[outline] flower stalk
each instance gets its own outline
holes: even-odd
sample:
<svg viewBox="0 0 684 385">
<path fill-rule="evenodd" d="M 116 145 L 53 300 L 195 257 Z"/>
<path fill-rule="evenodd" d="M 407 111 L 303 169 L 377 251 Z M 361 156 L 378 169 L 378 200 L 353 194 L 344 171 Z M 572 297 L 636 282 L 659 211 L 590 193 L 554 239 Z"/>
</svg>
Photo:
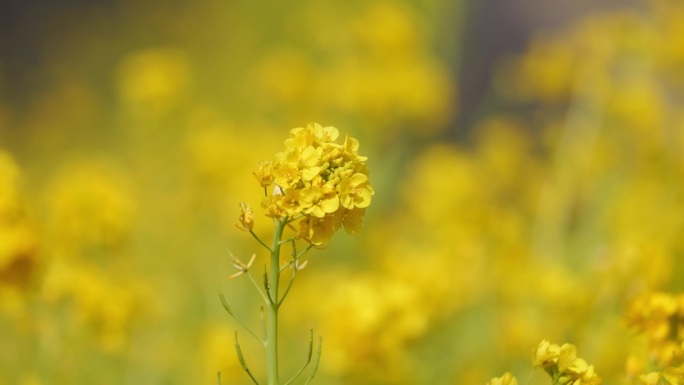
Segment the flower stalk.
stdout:
<svg viewBox="0 0 684 385">
<path fill-rule="evenodd" d="M 265 343 L 266 351 L 267 363 L 268 385 L 279 385 L 278 348 L 278 312 L 280 304 L 278 289 L 279 288 L 280 268 L 280 251 L 282 234 L 288 219 L 284 218 L 280 220 L 273 220 L 276 224 L 275 228 L 271 255 L 269 293 L 271 300 L 267 303 L 268 315 L 267 335 Z"/>
<path fill-rule="evenodd" d="M 280 385 L 278 333 L 279 322 L 278 313 L 293 284 L 298 272 L 306 266 L 308 261 L 300 262 L 300 258 L 314 247 L 323 247 L 328 243 L 336 231 L 343 227 L 350 235 L 355 233 L 361 228 L 361 219 L 370 203 L 374 191 L 370 184 L 364 156 L 358 154 L 359 142 L 355 139 L 346 136 L 343 143 L 336 143 L 340 132 L 334 127 L 326 127 L 313 123 L 304 128 L 295 128 L 290 131 L 290 136 L 285 142 L 285 151 L 276 154 L 274 162 L 261 162 L 254 175 L 264 190 L 265 198 L 261 204 L 274 224 L 272 244 L 268 245 L 253 231 L 255 219 L 251 207 L 245 203 L 240 203 L 240 215 L 236 228 L 248 233 L 264 248 L 269 252 L 269 263 L 264 266 L 262 287 L 256 281 L 250 270 L 256 257 L 255 253 L 246 264 L 230 252 L 236 272 L 228 278 L 234 278 L 243 275 L 248 277 L 264 302 L 260 313 L 263 338 L 259 337 L 238 319 L 221 293 L 221 301 L 227 312 L 252 335 L 260 341 L 265 348 L 267 385 Z M 314 359 L 313 354 L 314 339 L 312 330 L 309 337 L 308 352 L 304 365 L 282 385 L 291 385 L 313 362 L 313 367 L 304 384 L 309 384 L 316 375 L 321 353 L 321 338 Z M 260 384 L 247 366 L 235 333 L 235 347 L 241 366 L 255 384 Z M 291 260 L 281 263 L 281 247 L 289 243 L 291 250 Z M 288 268 L 292 270 L 290 278 L 280 292 L 280 274 Z M 297 252 L 297 241 L 305 241 L 308 245 L 302 252 Z M 294 234 L 284 238 L 285 229 Z"/>
</svg>

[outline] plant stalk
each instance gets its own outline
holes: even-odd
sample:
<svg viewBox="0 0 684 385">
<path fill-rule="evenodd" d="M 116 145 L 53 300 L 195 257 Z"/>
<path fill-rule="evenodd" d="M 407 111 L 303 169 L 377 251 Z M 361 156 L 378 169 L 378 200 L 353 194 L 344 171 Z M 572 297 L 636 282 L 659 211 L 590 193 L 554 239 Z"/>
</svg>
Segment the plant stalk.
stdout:
<svg viewBox="0 0 684 385">
<path fill-rule="evenodd" d="M 267 336 L 265 344 L 266 353 L 268 385 L 279 385 L 278 362 L 278 309 L 279 305 L 278 294 L 280 271 L 280 254 L 281 240 L 284 229 L 287 222 L 287 218 L 283 218 L 275 223 L 275 227 L 273 243 L 271 249 L 271 258 L 269 282 L 268 290 L 272 301 L 267 302 L 267 310 L 268 314 L 267 327 Z"/>
</svg>

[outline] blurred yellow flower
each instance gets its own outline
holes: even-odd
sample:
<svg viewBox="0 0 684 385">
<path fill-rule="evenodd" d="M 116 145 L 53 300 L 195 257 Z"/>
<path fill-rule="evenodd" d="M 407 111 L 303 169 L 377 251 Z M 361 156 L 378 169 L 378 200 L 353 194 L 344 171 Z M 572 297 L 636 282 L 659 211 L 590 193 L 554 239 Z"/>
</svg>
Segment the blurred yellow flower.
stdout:
<svg viewBox="0 0 684 385">
<path fill-rule="evenodd" d="M 189 86 L 191 77 L 185 53 L 177 49 L 158 48 L 132 53 L 125 56 L 118 68 L 117 84 L 119 93 L 123 101 L 138 112 L 144 112 L 150 114 L 165 112 L 177 103 L 183 93 Z"/>
<path fill-rule="evenodd" d="M 128 238 L 137 209 L 131 182 L 124 172 L 111 164 L 100 162 L 86 161 L 62 167 L 53 178 L 45 194 L 55 239 L 63 252 L 76 253 L 95 247 L 116 251 Z"/>
<path fill-rule="evenodd" d="M 85 263 L 78 264 L 55 261 L 49 267 L 42 288 L 42 299 L 47 305 L 55 307 L 66 302 L 71 327 L 79 328 L 82 334 L 92 333 L 98 346 L 102 351 L 123 354 L 128 344 L 132 325 L 144 314 L 154 310 L 148 303 L 148 295 L 144 286 L 129 277 L 127 282 L 123 283 L 110 271 Z"/>
<path fill-rule="evenodd" d="M 684 385 L 684 365 L 681 366 L 664 368 L 666 369 L 663 372 L 663 376 L 667 382 L 671 385 Z"/>
<path fill-rule="evenodd" d="M 518 385 L 518 381 L 517 380 L 511 373 L 507 372 L 502 375 L 504 376 L 492 378 L 486 385 Z"/>
<path fill-rule="evenodd" d="M 20 171 L 13 158 L 0 149 L 0 297 L 4 289 L 24 289 L 28 287 L 37 267 L 38 238 L 35 227 L 29 217 L 28 207 L 22 196 L 20 181 Z M 7 311 L 10 307 L 2 307 Z"/>
<path fill-rule="evenodd" d="M 683 351 L 681 346 L 684 341 L 684 336 L 681 332 L 684 328 L 684 294 L 675 295 L 663 292 L 645 292 L 630 301 L 627 308 L 625 318 L 627 325 L 635 331 L 646 337 L 651 356 L 661 366 L 669 365 L 674 358 L 682 357 Z"/>
<path fill-rule="evenodd" d="M 548 368 L 557 364 L 559 359 L 561 350 L 559 346 L 555 344 L 551 344 L 548 340 L 545 339 L 540 342 L 539 346 L 535 349 L 534 354 L 533 362 L 535 367 Z"/>
<path fill-rule="evenodd" d="M 641 375 L 639 377 L 639 381 L 644 385 L 658 385 L 660 382 L 662 378 L 662 373 L 658 372 L 652 372 L 647 374 Z"/>
<path fill-rule="evenodd" d="M 577 351 L 575 346 L 567 343 L 560 346 L 551 343 L 545 339 L 536 347 L 533 361 L 535 366 L 542 368 L 555 380 L 562 384 L 581 385 L 599 385 L 602 381 L 600 377 L 595 373 L 593 365 L 588 365 L 584 359 L 577 357 Z"/>
</svg>

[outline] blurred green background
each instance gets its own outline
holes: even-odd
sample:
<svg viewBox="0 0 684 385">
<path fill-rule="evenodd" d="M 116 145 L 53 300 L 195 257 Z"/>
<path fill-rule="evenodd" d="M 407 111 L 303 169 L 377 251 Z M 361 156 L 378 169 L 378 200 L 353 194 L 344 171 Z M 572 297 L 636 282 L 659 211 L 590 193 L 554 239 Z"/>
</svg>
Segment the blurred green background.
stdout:
<svg viewBox="0 0 684 385">
<path fill-rule="evenodd" d="M 11 0 L 0 4 L 0 384 L 215 384 L 219 369 L 224 384 L 248 384 L 233 349 L 233 331 L 238 327 L 218 301 L 219 285 L 237 312 L 250 323 L 258 324 L 258 298 L 245 281 L 226 279 L 233 272 L 227 248 L 244 257 L 260 250 L 255 241 L 235 228 L 241 200 L 255 207 L 257 233 L 268 234 L 270 222 L 258 208 L 262 192 L 251 173 L 282 147 L 289 129 L 314 121 L 359 138 L 376 193 L 360 235 L 337 234 L 327 249 L 314 251 L 282 310 L 284 378 L 304 361 L 309 328 L 323 336 L 323 352 L 316 384 L 481 384 L 509 369 L 523 382 L 532 374 L 531 351 L 543 338 L 573 343 L 607 383 L 630 383 L 629 369 L 649 361 L 643 345 L 623 322 L 626 302 L 651 290 L 682 291 L 684 265 L 684 4 L 675 0 L 546 2 L 489 0 L 238 2 L 231 1 Z M 263 353 L 245 336 L 242 346 L 249 364 L 261 379 Z M 549 383 L 540 373 L 531 383 Z"/>
</svg>

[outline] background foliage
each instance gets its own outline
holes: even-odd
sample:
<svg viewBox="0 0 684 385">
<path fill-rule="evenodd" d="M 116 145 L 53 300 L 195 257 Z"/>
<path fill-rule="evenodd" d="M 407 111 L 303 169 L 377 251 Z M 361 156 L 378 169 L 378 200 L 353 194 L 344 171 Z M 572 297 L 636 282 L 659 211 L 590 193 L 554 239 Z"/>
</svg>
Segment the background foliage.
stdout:
<svg viewBox="0 0 684 385">
<path fill-rule="evenodd" d="M 318 384 L 426 384 L 483 383 L 509 369 L 523 379 L 532 374 L 531 351 L 544 338 L 573 342 L 607 383 L 630 383 L 636 374 L 647 371 L 657 353 L 624 321 L 629 302 L 651 291 L 682 291 L 684 204 L 684 6 L 677 1 L 655 0 L 587 12 L 560 25 L 535 32 L 519 49 L 481 62 L 491 46 L 476 46 L 482 30 L 497 29 L 481 16 L 492 10 L 475 2 L 420 1 L 279 2 L 76 1 L 7 6 L 0 34 L 0 249 L 0 384 L 213 384 L 220 369 L 224 383 L 249 383 L 232 350 L 234 324 L 218 303 L 218 284 L 244 318 L 257 323 L 257 299 L 246 282 L 226 279 L 232 272 L 227 248 L 244 257 L 260 250 L 253 240 L 234 228 L 241 200 L 257 208 L 256 232 L 268 234 L 270 221 L 257 213 L 261 189 L 250 173 L 280 149 L 289 129 L 316 120 L 359 138 L 376 192 L 362 232 L 355 238 L 339 233 L 326 250 L 313 252 L 282 313 L 286 373 L 304 359 L 309 327 L 324 336 Z M 253 371 L 261 374 L 259 346 L 242 343 Z M 472 89 L 472 75 L 485 80 Z M 490 70 L 477 76 L 478 62 Z M 540 374 L 532 383 L 548 383 Z"/>
</svg>

